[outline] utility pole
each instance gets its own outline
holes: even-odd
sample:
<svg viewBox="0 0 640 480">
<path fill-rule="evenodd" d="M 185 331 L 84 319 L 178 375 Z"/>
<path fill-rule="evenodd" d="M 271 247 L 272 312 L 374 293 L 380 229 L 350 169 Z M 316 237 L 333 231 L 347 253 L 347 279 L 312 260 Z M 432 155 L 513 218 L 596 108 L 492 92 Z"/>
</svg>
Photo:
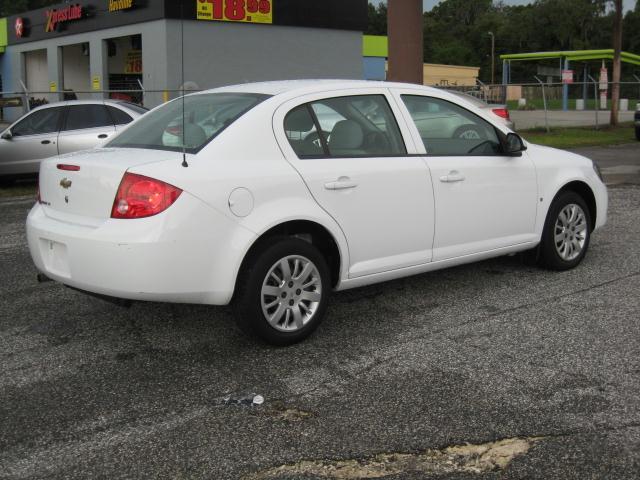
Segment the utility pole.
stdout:
<svg viewBox="0 0 640 480">
<path fill-rule="evenodd" d="M 622 11 L 623 9 L 622 0 L 614 0 L 615 9 L 614 16 L 613 41 L 614 52 L 612 80 L 612 90 L 611 99 L 612 103 L 611 107 L 610 126 L 618 126 L 618 118 L 620 91 L 621 69 L 622 30 Z"/>
<path fill-rule="evenodd" d="M 491 85 L 495 85 L 495 36 L 493 32 L 489 31 L 488 34 L 491 38 Z"/>
<path fill-rule="evenodd" d="M 388 26 L 389 48 L 389 65 L 388 80 L 422 84 L 424 80 L 423 67 L 423 0 L 388 0 Z"/>
</svg>

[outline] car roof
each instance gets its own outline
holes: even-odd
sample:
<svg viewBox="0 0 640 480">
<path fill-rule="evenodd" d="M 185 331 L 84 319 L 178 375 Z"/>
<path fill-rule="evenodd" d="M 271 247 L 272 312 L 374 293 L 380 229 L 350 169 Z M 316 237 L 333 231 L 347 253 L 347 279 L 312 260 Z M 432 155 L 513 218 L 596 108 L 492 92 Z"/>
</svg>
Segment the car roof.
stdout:
<svg viewBox="0 0 640 480">
<path fill-rule="evenodd" d="M 69 106 L 70 105 L 85 105 L 89 104 L 108 105 L 117 105 L 126 108 L 128 102 L 122 100 L 106 99 L 102 100 L 98 99 L 93 100 L 70 100 L 48 103 L 32 109 L 29 111 L 31 112 L 48 108 Z"/>
<path fill-rule="evenodd" d="M 232 85 L 198 92 L 197 94 L 230 92 L 239 93 L 253 93 L 271 95 L 275 96 L 285 94 L 306 94 L 341 88 L 370 88 L 374 87 L 391 88 L 401 88 L 420 89 L 426 92 L 434 92 L 443 91 L 435 88 L 416 84 L 377 81 L 359 80 L 328 79 L 306 79 L 302 80 L 292 80 L 246 83 L 247 84 Z"/>
</svg>

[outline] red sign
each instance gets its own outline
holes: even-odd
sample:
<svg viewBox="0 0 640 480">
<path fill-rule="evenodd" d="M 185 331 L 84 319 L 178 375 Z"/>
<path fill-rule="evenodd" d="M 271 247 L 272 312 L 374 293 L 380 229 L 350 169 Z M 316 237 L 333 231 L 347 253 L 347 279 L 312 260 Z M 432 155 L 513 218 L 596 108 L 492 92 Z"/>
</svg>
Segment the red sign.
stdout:
<svg viewBox="0 0 640 480">
<path fill-rule="evenodd" d="M 74 5 L 70 5 L 61 9 L 46 10 L 45 14 L 47 18 L 45 28 L 45 32 L 51 32 L 55 31 L 58 25 L 69 21 L 78 20 L 83 17 L 83 7 L 78 4 Z"/>
<path fill-rule="evenodd" d="M 573 84 L 574 80 L 574 74 L 573 70 L 562 70 L 562 83 L 567 84 Z"/>
<path fill-rule="evenodd" d="M 15 33 L 17 38 L 22 38 L 24 34 L 24 20 L 20 17 L 18 17 L 15 22 Z"/>
</svg>

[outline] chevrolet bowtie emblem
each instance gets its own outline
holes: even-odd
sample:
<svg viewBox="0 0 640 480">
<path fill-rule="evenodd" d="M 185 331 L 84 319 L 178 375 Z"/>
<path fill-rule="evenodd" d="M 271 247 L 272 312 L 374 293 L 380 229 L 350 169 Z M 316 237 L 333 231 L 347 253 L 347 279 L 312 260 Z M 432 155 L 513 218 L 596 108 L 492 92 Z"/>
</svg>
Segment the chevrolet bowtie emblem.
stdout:
<svg viewBox="0 0 640 480">
<path fill-rule="evenodd" d="M 65 178 L 60 181 L 60 186 L 65 189 L 67 189 L 71 187 L 72 183 L 72 181 L 66 178 Z"/>
</svg>

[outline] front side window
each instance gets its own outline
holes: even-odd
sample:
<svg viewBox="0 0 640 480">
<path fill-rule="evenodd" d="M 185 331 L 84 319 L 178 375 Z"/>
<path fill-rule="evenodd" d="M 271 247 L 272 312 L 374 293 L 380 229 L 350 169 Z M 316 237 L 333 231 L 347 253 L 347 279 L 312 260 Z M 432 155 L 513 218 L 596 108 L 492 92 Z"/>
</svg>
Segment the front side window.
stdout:
<svg viewBox="0 0 640 480">
<path fill-rule="evenodd" d="M 373 157 L 406 155 L 406 149 L 396 120 L 384 95 L 360 95 L 358 96 L 338 97 L 320 100 L 298 107 L 290 112 L 285 119 L 285 131 L 293 149 L 300 158 L 306 158 L 322 156 L 329 157 Z"/>
<path fill-rule="evenodd" d="M 183 147 L 189 153 L 196 153 L 226 128 L 248 111 L 269 97 L 269 95 L 241 93 L 211 93 L 186 96 L 183 104 L 182 98 L 172 101 L 155 110 L 148 113 L 107 144 L 107 147 L 140 148 L 174 151 L 182 151 Z"/>
<path fill-rule="evenodd" d="M 495 129 L 491 124 L 465 109 L 445 100 L 429 97 L 410 95 L 403 95 L 402 98 L 418 130 L 428 155 L 439 156 L 499 155 L 502 153 L 502 147 Z"/>
<path fill-rule="evenodd" d="M 109 126 L 113 126 L 114 124 L 112 119 L 104 105 L 83 104 L 79 105 L 73 105 L 69 107 L 64 130 L 76 130 Z"/>
<path fill-rule="evenodd" d="M 13 136 L 25 136 L 51 133 L 59 131 L 59 124 L 63 108 L 58 107 L 56 108 L 48 108 L 34 112 L 12 127 L 11 132 Z"/>
</svg>

